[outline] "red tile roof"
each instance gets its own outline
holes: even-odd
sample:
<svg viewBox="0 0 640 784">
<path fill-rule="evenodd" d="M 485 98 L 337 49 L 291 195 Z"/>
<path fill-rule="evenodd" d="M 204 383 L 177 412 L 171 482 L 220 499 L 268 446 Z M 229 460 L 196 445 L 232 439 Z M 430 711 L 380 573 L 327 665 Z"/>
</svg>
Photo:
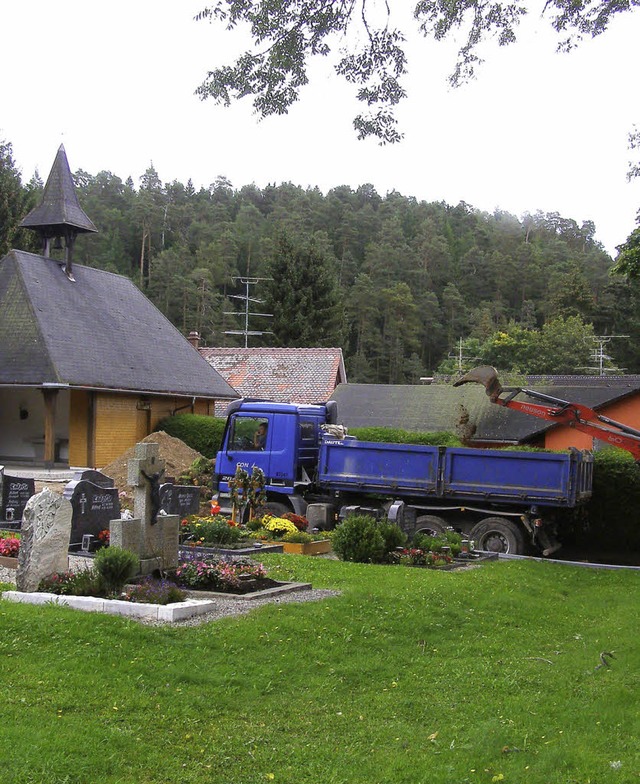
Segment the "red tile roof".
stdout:
<svg viewBox="0 0 640 784">
<path fill-rule="evenodd" d="M 278 402 L 316 403 L 328 400 L 337 385 L 346 382 L 346 375 L 341 348 L 239 348 L 213 347 L 199 349 L 200 353 L 219 374 L 243 397 L 263 398 Z"/>
</svg>

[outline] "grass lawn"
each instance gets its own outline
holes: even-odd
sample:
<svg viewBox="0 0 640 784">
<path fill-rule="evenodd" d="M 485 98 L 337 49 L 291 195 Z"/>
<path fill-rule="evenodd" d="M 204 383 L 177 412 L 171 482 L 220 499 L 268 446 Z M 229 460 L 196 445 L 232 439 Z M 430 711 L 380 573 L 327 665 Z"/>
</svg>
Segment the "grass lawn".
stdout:
<svg viewBox="0 0 640 784">
<path fill-rule="evenodd" d="M 188 628 L 144 626 L 126 619 L 59 608 L 0 603 L 0 651 L 3 679 L 0 721 L 2 740 L 0 784 L 187 784 L 191 782 L 278 783 L 446 784 L 481 783 L 590 784 L 640 782 L 640 650 L 637 643 L 640 573 L 590 570 L 544 563 L 496 562 L 466 571 L 440 572 L 397 567 L 352 564 L 300 556 L 265 556 L 273 577 L 311 581 L 315 587 L 340 588 L 342 596 L 317 603 L 270 605 L 243 616 Z M 610 667 L 598 667 L 602 651 L 614 652 Z"/>
</svg>

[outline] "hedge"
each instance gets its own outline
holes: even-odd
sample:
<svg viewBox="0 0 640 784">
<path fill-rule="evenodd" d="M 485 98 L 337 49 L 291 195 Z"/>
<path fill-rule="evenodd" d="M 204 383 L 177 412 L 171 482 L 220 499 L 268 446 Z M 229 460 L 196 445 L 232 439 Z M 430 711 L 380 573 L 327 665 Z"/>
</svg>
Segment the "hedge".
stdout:
<svg viewBox="0 0 640 784">
<path fill-rule="evenodd" d="M 605 549 L 626 550 L 640 550 L 640 468 L 635 462 L 631 454 L 615 448 L 594 452 L 594 474 L 592 498 L 586 509 L 589 541 Z"/>
<path fill-rule="evenodd" d="M 162 430 L 168 434 L 181 440 L 193 449 L 208 458 L 213 459 L 221 445 L 226 419 L 202 415 L 188 414 L 179 414 L 162 419 L 155 428 L 156 432 Z"/>
<path fill-rule="evenodd" d="M 360 428 L 349 428 L 349 434 L 363 441 L 380 442 L 434 446 L 461 447 L 462 443 L 458 437 L 450 432 L 413 432 L 395 428 L 381 427 L 362 427 Z"/>
</svg>

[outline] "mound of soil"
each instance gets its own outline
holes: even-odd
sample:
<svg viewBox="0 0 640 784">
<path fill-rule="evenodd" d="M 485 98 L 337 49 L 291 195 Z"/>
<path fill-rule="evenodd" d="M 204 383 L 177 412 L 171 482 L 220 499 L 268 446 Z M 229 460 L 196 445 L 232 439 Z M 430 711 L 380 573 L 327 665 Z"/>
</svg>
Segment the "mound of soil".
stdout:
<svg viewBox="0 0 640 784">
<path fill-rule="evenodd" d="M 165 477 L 172 477 L 176 479 L 191 466 L 194 461 L 202 456 L 199 452 L 191 448 L 181 440 L 169 435 L 163 431 L 157 431 L 142 439 L 142 443 L 157 443 L 159 447 L 159 458 L 165 461 Z M 127 465 L 130 459 L 135 458 L 135 447 L 132 447 L 111 463 L 103 468 L 102 472 L 114 480 L 115 486 L 123 492 L 132 490 L 128 484 L 128 470 Z"/>
</svg>

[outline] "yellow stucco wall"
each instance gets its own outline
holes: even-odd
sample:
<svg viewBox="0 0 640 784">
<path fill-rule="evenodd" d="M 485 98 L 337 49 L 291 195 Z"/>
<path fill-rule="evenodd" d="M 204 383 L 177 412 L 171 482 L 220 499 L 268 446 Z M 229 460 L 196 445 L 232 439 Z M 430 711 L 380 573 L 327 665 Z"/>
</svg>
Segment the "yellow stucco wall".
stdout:
<svg viewBox="0 0 640 784">
<path fill-rule="evenodd" d="M 88 418 L 90 398 L 90 393 L 77 390 L 71 390 L 70 395 L 69 428 L 69 466 L 89 466 L 90 459 L 88 452 Z"/>
<path fill-rule="evenodd" d="M 198 398 L 192 408 L 191 400 L 183 398 L 143 396 L 101 392 L 89 392 L 73 390 L 71 394 L 69 425 L 69 466 L 103 468 L 153 431 L 160 420 L 171 415 L 173 411 L 211 415 L 214 409 L 214 402 Z M 93 456 L 90 442 L 92 429 L 94 434 L 95 452 Z M 92 415 L 91 413 L 91 395 L 94 399 Z M 89 423 L 93 416 L 93 424 Z"/>
<path fill-rule="evenodd" d="M 140 397 L 105 393 L 96 394 L 95 412 L 95 467 L 103 467 L 118 457 L 145 435 L 147 411 L 136 409 Z"/>
</svg>

